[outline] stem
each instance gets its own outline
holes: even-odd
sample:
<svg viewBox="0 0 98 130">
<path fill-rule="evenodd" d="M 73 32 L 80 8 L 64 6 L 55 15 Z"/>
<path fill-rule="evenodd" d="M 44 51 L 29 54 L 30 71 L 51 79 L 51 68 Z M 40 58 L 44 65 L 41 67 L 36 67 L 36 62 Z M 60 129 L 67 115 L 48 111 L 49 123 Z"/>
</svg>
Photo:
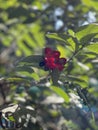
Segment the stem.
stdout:
<svg viewBox="0 0 98 130">
<path fill-rule="evenodd" d="M 3 87 L 3 84 L 0 83 L 0 91 L 4 101 L 5 103 L 5 98 L 6 98 Z"/>
<path fill-rule="evenodd" d="M 83 46 L 73 53 L 73 54 L 66 63 L 69 63 L 73 58 L 74 57 L 83 49 L 84 45 Z"/>
</svg>

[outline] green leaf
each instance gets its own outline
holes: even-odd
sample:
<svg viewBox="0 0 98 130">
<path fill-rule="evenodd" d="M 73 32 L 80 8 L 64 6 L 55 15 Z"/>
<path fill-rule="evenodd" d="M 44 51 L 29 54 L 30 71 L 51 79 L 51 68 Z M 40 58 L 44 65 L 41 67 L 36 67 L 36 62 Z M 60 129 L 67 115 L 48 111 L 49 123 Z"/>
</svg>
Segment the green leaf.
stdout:
<svg viewBox="0 0 98 130">
<path fill-rule="evenodd" d="M 39 55 L 31 55 L 29 56 L 28 56 L 20 60 L 17 64 L 18 67 L 22 66 L 22 65 L 28 68 L 25 69 L 29 72 L 32 67 L 43 69 L 39 66 L 39 64 L 42 60 L 43 62 L 43 56 Z M 22 68 L 21 67 L 21 69 L 22 69 Z"/>
<path fill-rule="evenodd" d="M 0 34 L 0 37 L 2 37 L 3 45 L 8 46 L 6 47 L 10 46 L 13 39 L 11 36 L 7 36 L 2 34 Z"/>
<path fill-rule="evenodd" d="M 76 37 L 80 42 L 80 44 L 85 44 L 83 43 L 89 44 L 89 43 L 92 39 L 93 37 L 94 39 L 94 35 L 95 37 L 97 33 L 98 35 L 98 24 L 91 24 L 83 26 L 82 26 L 79 28 L 78 29 L 76 32 Z"/>
<path fill-rule="evenodd" d="M 96 43 L 88 45 L 85 49 L 87 49 L 87 51 L 91 51 L 90 52 L 98 54 L 98 43 Z"/>
<path fill-rule="evenodd" d="M 69 43 L 71 51 L 75 51 L 76 49 L 76 43 L 72 37 L 71 37 L 66 41 Z"/>
<path fill-rule="evenodd" d="M 98 11 L 98 1 L 97 0 L 93 1 L 95 0 L 82 0 L 83 4 L 91 8 L 93 8 Z"/>
<path fill-rule="evenodd" d="M 63 48 L 65 47 L 59 44 L 57 45 L 57 49 L 60 53 L 60 57 L 65 57 L 66 55 L 66 48 Z"/>
<path fill-rule="evenodd" d="M 13 116 L 9 116 L 8 119 L 11 121 L 15 121 L 15 118 Z"/>
<path fill-rule="evenodd" d="M 75 36 L 75 32 L 73 30 L 69 29 L 68 32 L 73 38 Z"/>
<path fill-rule="evenodd" d="M 40 55 L 31 55 L 29 56 L 28 56 L 24 58 L 19 62 L 22 63 L 20 62 L 30 63 L 38 63 L 43 60 L 43 57 Z"/>
<path fill-rule="evenodd" d="M 81 76 L 83 75 L 79 76 L 81 75 L 74 76 L 72 75 L 68 75 L 66 78 L 67 80 L 79 85 L 84 88 L 85 87 L 87 87 L 88 83 L 88 76 L 85 75 Z"/>
<path fill-rule="evenodd" d="M 84 48 L 85 49 L 83 53 L 85 54 L 83 54 L 85 59 L 88 60 L 92 61 L 89 59 L 92 59 L 96 57 L 97 53 L 91 51 L 90 52 L 88 48 L 88 50 Z"/>
<path fill-rule="evenodd" d="M 57 94 L 63 98 L 64 98 L 65 102 L 68 103 L 69 103 L 69 97 L 66 92 L 61 89 L 61 88 L 53 86 L 51 86 L 51 88 L 55 93 L 56 91 L 56 95 Z"/>
<path fill-rule="evenodd" d="M 34 80 L 39 81 L 40 79 L 37 73 L 33 73 L 32 76 Z"/>
<path fill-rule="evenodd" d="M 68 50 L 74 51 L 76 46 L 76 42 L 75 41 L 73 36 L 72 38 L 72 36 L 65 33 L 50 33 L 46 35 L 46 37 L 59 41 L 66 44 L 64 45 L 68 45 L 66 46 L 70 49 Z"/>
<path fill-rule="evenodd" d="M 37 40 L 33 41 L 33 35 L 32 38 L 29 34 L 25 34 L 23 37 L 23 41 L 25 41 L 29 47 L 33 49 L 34 48 L 36 47 L 36 43 L 35 45 L 36 41 Z"/>
<path fill-rule="evenodd" d="M 17 45 L 20 50 L 26 55 L 28 55 L 32 54 L 32 51 L 26 46 L 22 40 L 20 40 L 19 42 L 18 40 L 18 45 Z"/>
<path fill-rule="evenodd" d="M 18 71 L 26 71 L 30 73 L 33 73 L 34 72 L 32 68 L 28 66 L 24 65 L 22 66 L 16 67 L 15 70 Z"/>
<path fill-rule="evenodd" d="M 28 82 L 30 81 L 26 79 L 28 78 L 24 79 L 26 78 L 15 77 L 11 77 L 9 78 L 5 78 L 5 81 L 9 82 L 18 83 L 24 82 Z"/>
<path fill-rule="evenodd" d="M 64 42 L 66 42 L 66 40 L 65 40 L 63 35 L 65 34 L 63 34 L 52 33 L 48 33 L 47 35 L 46 33 L 46 37 L 57 40 Z M 65 36 L 66 36 L 67 35 L 65 35 Z"/>
</svg>

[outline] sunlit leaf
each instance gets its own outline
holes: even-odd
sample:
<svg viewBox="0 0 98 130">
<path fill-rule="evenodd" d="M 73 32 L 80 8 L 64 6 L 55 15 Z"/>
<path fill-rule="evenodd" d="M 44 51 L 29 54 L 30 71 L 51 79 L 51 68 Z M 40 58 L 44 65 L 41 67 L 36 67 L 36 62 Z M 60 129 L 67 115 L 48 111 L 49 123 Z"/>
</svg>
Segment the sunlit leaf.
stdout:
<svg viewBox="0 0 98 130">
<path fill-rule="evenodd" d="M 66 41 L 63 37 L 62 38 L 63 34 L 52 33 L 48 33 L 47 35 L 46 33 L 46 37 L 57 40 L 64 42 L 66 42 Z"/>
<path fill-rule="evenodd" d="M 66 50 L 63 46 L 59 45 L 57 45 L 57 48 L 60 53 L 60 57 L 66 57 Z"/>
<path fill-rule="evenodd" d="M 98 43 L 93 43 L 95 44 L 90 44 L 90 45 L 86 47 L 87 51 L 98 54 Z"/>
<path fill-rule="evenodd" d="M 56 95 L 57 94 L 62 97 L 63 97 L 66 103 L 69 103 L 69 97 L 66 92 L 61 89 L 61 88 L 53 86 L 51 86 L 51 88 L 55 93 L 56 91 Z"/>
<path fill-rule="evenodd" d="M 26 46 L 22 40 L 21 39 L 18 43 L 18 46 L 19 48 L 22 52 L 23 53 L 26 55 L 28 55 L 32 54 L 32 51 L 28 48 Z"/>
<path fill-rule="evenodd" d="M 98 35 L 98 24 L 88 24 L 90 25 L 81 26 L 81 27 L 77 29 L 76 34 L 77 39 L 79 40 L 81 44 L 85 44 L 84 43 L 88 45 L 89 43 L 92 39 L 93 37 L 94 39 L 94 35 L 95 37 L 97 33 Z"/>
<path fill-rule="evenodd" d="M 13 116 L 10 116 L 8 117 L 10 121 L 15 121 L 15 120 Z"/>
<path fill-rule="evenodd" d="M 70 36 L 72 35 L 69 36 L 68 34 L 64 33 L 49 33 L 45 35 L 47 36 L 46 37 L 56 40 L 60 42 L 64 43 L 64 45 L 68 46 L 69 50 L 74 51 L 76 46 L 76 41 L 75 43 L 74 37 Z"/>
<path fill-rule="evenodd" d="M 11 78 L 6 78 L 5 81 L 8 81 L 6 82 L 10 83 L 8 82 L 15 83 L 28 82 L 30 81 L 25 78 L 15 77 L 9 77 Z"/>
<path fill-rule="evenodd" d="M 37 82 L 38 80 L 39 82 L 40 78 L 37 73 L 33 73 L 32 76 Z"/>
<path fill-rule="evenodd" d="M 77 44 L 71 36 L 67 41 L 69 43 L 71 51 L 75 51 L 76 49 L 76 44 Z"/>
<path fill-rule="evenodd" d="M 94 0 L 96 1 L 92 0 L 82 0 L 83 4 L 85 4 L 87 6 L 95 9 L 98 10 L 98 1 Z"/>
</svg>

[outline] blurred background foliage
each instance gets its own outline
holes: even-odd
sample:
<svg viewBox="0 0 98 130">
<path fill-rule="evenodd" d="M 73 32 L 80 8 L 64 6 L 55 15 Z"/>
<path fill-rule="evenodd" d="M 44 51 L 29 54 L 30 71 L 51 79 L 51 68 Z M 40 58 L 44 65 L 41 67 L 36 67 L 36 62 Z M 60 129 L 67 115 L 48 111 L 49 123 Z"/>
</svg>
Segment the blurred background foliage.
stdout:
<svg viewBox="0 0 98 130">
<path fill-rule="evenodd" d="M 0 0 L 0 98 L 1 96 L 0 104 L 2 105 L 12 103 L 18 103 L 24 105 L 24 106 L 29 105 L 36 108 L 36 114 L 37 123 L 33 123 L 29 122 L 29 127 L 21 128 L 28 130 L 66 130 L 97 130 L 98 120 L 98 24 L 91 24 L 98 22 L 98 0 Z M 43 48 L 48 47 L 46 46 L 58 49 L 61 53 L 61 56 L 66 57 L 68 61 L 63 72 L 60 74 L 60 78 L 57 72 L 53 73 L 50 73 L 41 69 L 38 65 L 42 57 L 43 53 Z M 53 85 L 50 76 L 57 82 L 59 77 L 59 82 L 58 87 Z M 55 94 L 59 95 L 58 98 Z"/>
</svg>

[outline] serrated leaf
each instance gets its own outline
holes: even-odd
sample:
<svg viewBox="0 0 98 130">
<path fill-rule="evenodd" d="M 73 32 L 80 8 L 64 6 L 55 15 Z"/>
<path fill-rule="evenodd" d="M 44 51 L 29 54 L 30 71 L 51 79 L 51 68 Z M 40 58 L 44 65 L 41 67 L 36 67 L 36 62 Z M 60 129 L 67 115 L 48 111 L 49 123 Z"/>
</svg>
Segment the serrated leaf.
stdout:
<svg viewBox="0 0 98 130">
<path fill-rule="evenodd" d="M 53 86 L 51 86 L 51 88 L 55 93 L 56 91 L 56 95 L 57 94 L 63 98 L 64 98 L 65 102 L 68 103 L 69 103 L 69 97 L 66 92 L 61 89 L 61 88 Z"/>
</svg>

